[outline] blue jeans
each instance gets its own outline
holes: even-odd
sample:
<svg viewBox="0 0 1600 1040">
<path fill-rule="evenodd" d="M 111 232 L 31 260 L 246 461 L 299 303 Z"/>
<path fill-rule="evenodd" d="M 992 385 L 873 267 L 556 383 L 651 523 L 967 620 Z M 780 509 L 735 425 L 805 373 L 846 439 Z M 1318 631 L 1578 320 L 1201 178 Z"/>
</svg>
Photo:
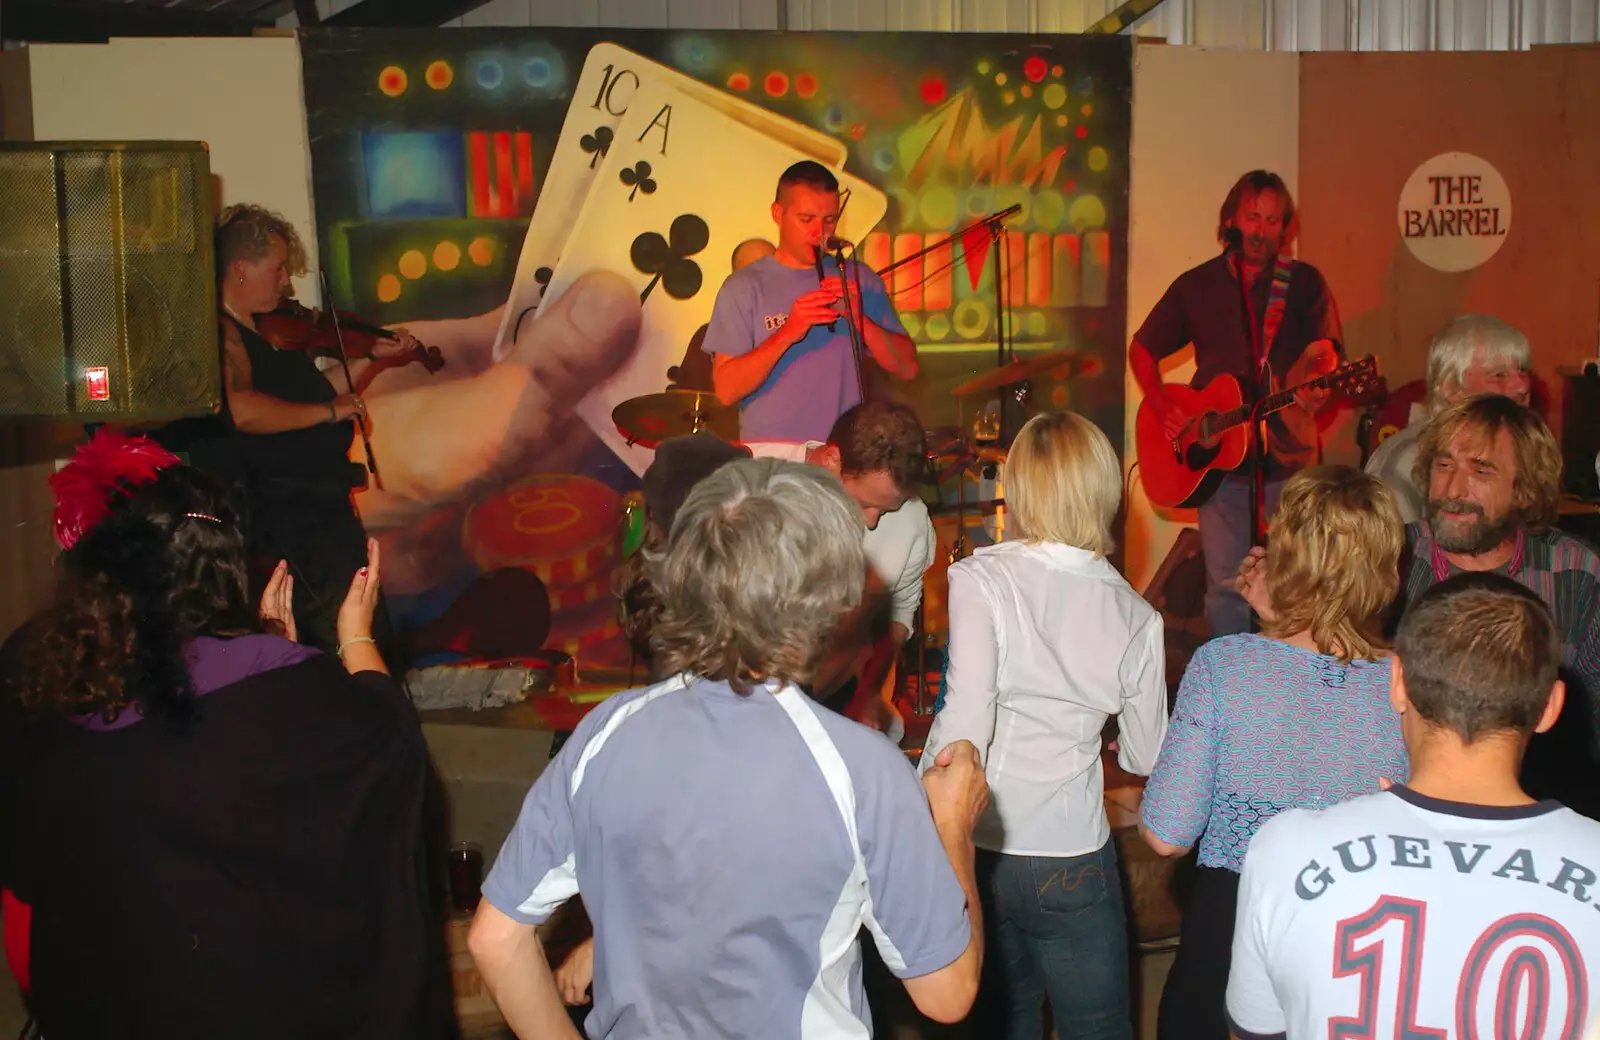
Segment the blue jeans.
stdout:
<svg viewBox="0 0 1600 1040">
<path fill-rule="evenodd" d="M 1240 565 L 1251 547 L 1250 502 L 1252 488 L 1248 473 L 1240 472 L 1226 477 L 1209 500 L 1198 508 L 1198 524 L 1207 576 L 1205 608 L 1213 637 L 1249 632 L 1251 610 L 1232 586 Z M 1286 478 L 1267 480 L 1265 484 L 1265 505 L 1262 521 L 1264 527 L 1277 506 Z"/>
<path fill-rule="evenodd" d="M 1044 1033 L 1043 1001 L 1048 994 L 1058 1040 L 1132 1040 L 1132 1032 L 1126 916 L 1114 842 L 1109 841 L 1098 852 L 1076 857 L 1034 857 L 1005 855 L 981 850 L 977 852 L 977 880 L 984 918 L 986 953 L 974 1035 L 990 1040 L 1038 1040 Z"/>
</svg>

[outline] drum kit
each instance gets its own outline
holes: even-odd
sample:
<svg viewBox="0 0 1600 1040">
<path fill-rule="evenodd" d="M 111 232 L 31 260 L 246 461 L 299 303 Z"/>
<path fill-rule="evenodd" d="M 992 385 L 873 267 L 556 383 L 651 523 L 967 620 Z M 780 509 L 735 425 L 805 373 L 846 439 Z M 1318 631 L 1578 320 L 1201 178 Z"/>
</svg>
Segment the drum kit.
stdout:
<svg viewBox="0 0 1600 1040">
<path fill-rule="evenodd" d="M 1054 370 L 1061 374 L 1086 358 L 1077 351 L 1060 350 L 1012 361 L 953 387 L 962 419 L 956 426 L 928 430 L 928 484 L 940 489 L 953 477 L 956 481 L 956 500 L 930 506 L 932 516 L 955 516 L 958 530 L 951 558 L 958 559 L 965 551 L 965 528 L 981 521 L 994 537 L 1003 537 L 1004 498 L 992 494 L 982 498 L 983 490 L 994 487 L 1008 451 L 1002 440 L 999 401 L 992 402 L 967 428 L 963 417 L 967 399 L 999 393 L 1015 401 L 1025 416 L 1032 414 L 1031 380 Z M 707 390 L 673 389 L 624 401 L 612 411 L 612 421 L 629 443 L 652 449 L 668 438 L 710 432 L 733 444 L 739 441 L 739 413 L 737 407 L 723 404 Z M 966 489 L 969 479 L 978 483 L 981 496 L 969 502 Z"/>
</svg>

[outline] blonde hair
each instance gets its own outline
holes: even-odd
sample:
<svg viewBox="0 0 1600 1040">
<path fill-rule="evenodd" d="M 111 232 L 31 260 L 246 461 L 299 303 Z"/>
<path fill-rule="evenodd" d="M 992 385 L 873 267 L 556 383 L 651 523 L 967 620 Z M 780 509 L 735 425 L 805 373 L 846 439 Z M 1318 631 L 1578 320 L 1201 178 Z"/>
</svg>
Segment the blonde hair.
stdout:
<svg viewBox="0 0 1600 1040">
<path fill-rule="evenodd" d="M 254 204 L 236 204 L 225 208 L 219 216 L 216 238 L 216 264 L 223 274 L 234 260 L 259 261 L 270 253 L 272 235 L 283 240 L 287 249 L 286 268 L 291 276 L 303 276 L 308 270 L 306 251 L 293 225 L 279 214 Z"/>
<path fill-rule="evenodd" d="M 1024 539 L 1064 543 L 1103 556 L 1115 548 L 1111 528 L 1122 499 L 1121 467 L 1106 434 L 1085 418 L 1073 412 L 1042 413 L 1029 420 L 1017 434 L 1005 466 L 1005 493 L 1008 504 Z"/>
<path fill-rule="evenodd" d="M 1385 647 L 1379 634 L 1383 616 L 1397 594 L 1404 529 L 1393 495 L 1379 479 L 1350 466 L 1317 466 L 1301 471 L 1287 482 L 1272 520 L 1267 559 L 1269 597 L 1275 618 L 1263 624 L 1263 633 L 1278 639 L 1307 631 L 1321 652 L 1348 662 L 1354 658 L 1377 659 Z"/>
</svg>

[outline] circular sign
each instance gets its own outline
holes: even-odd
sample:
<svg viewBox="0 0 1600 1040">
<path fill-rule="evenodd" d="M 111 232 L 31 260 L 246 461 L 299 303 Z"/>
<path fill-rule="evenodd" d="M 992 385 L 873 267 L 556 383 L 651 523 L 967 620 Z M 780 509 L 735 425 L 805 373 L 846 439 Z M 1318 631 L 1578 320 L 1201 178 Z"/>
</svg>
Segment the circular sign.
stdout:
<svg viewBox="0 0 1600 1040">
<path fill-rule="evenodd" d="M 1483 264 L 1499 250 L 1511 228 L 1512 208 L 1508 189 L 1500 173 L 1486 160 L 1466 153 L 1446 152 L 1425 161 L 1411 174 L 1401 193 L 1398 206 L 1398 224 L 1403 241 L 1416 258 L 1438 271 L 1451 272 L 1470 270 Z"/>
</svg>

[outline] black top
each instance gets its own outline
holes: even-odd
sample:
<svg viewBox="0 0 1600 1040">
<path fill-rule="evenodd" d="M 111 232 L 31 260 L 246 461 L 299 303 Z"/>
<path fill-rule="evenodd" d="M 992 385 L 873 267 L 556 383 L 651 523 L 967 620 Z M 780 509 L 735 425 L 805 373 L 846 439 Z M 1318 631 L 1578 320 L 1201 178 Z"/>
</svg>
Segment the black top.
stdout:
<svg viewBox="0 0 1600 1040">
<path fill-rule="evenodd" d="M 24 738 L 11 729 L 5 771 L 15 770 L 15 855 L 6 881 L 33 910 L 31 950 L 34 1005 L 44 1034 L 55 1040 L 83 1038 L 215 1038 L 360 1037 L 384 1040 L 438 1035 L 437 991 L 426 985 L 429 924 L 423 887 L 422 812 L 427 754 L 415 712 L 393 680 L 375 671 L 349 677 L 332 657 L 319 656 L 223 686 L 202 698 L 202 721 L 183 735 L 151 720 L 113 731 L 92 731 L 59 718 L 30 722 Z"/>
<path fill-rule="evenodd" d="M 1195 348 L 1196 372 L 1192 385 L 1203 388 L 1221 373 L 1235 377 L 1250 400 L 1256 377 L 1251 338 L 1247 333 L 1237 280 L 1226 257 L 1218 256 L 1178 276 L 1133 338 L 1159 360 L 1173 354 L 1192 342 Z M 1287 386 L 1282 381 L 1310 344 L 1320 339 L 1332 339 L 1342 356 L 1342 332 L 1336 305 L 1319 270 L 1304 262 L 1295 262 L 1289 281 L 1282 321 L 1270 349 L 1269 364 L 1277 390 Z M 1290 406 L 1268 421 L 1270 454 L 1279 472 L 1309 464 L 1317 458 L 1315 421 L 1303 411 Z M 1258 326 L 1264 322 L 1274 271 L 1269 263 L 1251 285 L 1251 307 Z"/>
<path fill-rule="evenodd" d="M 281 477 L 346 478 L 349 471 L 348 453 L 355 433 L 354 421 L 348 420 L 271 434 L 234 433 L 229 446 L 237 454 L 246 476 Z M 328 404 L 338 395 L 306 351 L 280 351 L 259 334 L 228 317 L 240 334 L 251 365 L 253 390 L 288 402 Z"/>
</svg>

